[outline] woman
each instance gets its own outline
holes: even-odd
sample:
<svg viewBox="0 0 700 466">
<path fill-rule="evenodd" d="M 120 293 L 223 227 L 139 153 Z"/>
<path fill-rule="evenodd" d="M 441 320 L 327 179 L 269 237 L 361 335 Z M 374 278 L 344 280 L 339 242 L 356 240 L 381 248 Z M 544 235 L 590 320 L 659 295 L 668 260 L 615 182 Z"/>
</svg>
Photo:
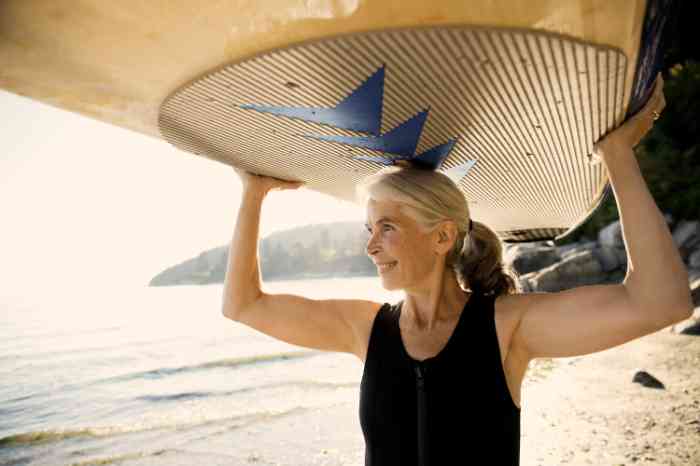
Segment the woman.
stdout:
<svg viewBox="0 0 700 466">
<path fill-rule="evenodd" d="M 354 354 L 365 363 L 360 396 L 360 419 L 366 443 L 365 465 L 415 465 L 470 464 L 470 458 L 483 456 L 482 464 L 518 465 L 520 432 L 520 385 L 530 361 L 536 358 L 570 357 L 604 350 L 656 331 L 689 316 L 692 310 L 686 271 L 663 218 L 646 187 L 632 150 L 665 106 L 660 76 L 653 94 L 643 109 L 595 145 L 595 155 L 606 164 L 618 205 L 628 257 L 628 273 L 622 284 L 585 286 L 554 293 L 519 293 L 515 281 L 503 267 L 501 241 L 487 226 L 470 218 L 468 206 L 459 188 L 443 173 L 408 167 L 390 166 L 363 180 L 358 191 L 367 202 L 367 225 L 370 235 L 366 252 L 376 265 L 385 290 L 403 289 L 405 297 L 397 305 L 350 299 L 314 300 L 294 295 L 265 293 L 261 290 L 257 258 L 259 214 L 264 195 L 272 189 L 295 189 L 302 184 L 256 175 L 237 169 L 245 188 L 230 252 L 223 297 L 223 315 L 293 345 Z"/>
</svg>

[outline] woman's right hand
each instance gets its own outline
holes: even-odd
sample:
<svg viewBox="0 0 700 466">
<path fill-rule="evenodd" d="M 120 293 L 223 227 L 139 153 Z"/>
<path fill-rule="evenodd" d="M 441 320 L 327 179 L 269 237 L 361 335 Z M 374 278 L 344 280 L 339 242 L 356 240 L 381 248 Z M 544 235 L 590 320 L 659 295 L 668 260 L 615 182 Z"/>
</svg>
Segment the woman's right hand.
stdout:
<svg viewBox="0 0 700 466">
<path fill-rule="evenodd" d="M 239 176 L 243 185 L 244 190 L 254 189 L 260 191 L 265 194 L 272 190 L 296 189 L 305 184 L 303 181 L 289 181 L 263 175 L 255 174 L 238 167 L 233 167 L 233 168 Z"/>
</svg>

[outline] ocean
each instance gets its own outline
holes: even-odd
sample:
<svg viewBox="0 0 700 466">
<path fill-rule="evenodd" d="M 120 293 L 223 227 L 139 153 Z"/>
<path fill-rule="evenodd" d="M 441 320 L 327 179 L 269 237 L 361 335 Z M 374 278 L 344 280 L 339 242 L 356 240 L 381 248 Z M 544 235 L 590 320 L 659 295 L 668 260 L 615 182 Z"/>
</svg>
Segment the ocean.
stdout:
<svg viewBox="0 0 700 466">
<path fill-rule="evenodd" d="M 85 465 L 296 464 L 363 464 L 363 442 L 357 410 L 363 365 L 355 355 L 319 351 L 288 344 L 221 316 L 222 285 L 162 287 L 109 288 L 52 294 L 0 298 L 0 465 Z M 266 292 L 296 294 L 315 299 L 347 298 L 397 302 L 404 294 L 385 291 L 377 277 L 266 282 L 263 287 Z"/>
</svg>

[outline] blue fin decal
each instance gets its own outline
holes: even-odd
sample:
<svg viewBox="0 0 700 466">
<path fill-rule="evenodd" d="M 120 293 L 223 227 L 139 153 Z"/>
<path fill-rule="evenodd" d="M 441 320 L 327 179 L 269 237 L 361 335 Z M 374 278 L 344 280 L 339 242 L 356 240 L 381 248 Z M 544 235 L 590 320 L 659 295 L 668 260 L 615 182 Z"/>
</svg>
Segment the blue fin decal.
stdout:
<svg viewBox="0 0 700 466">
<path fill-rule="evenodd" d="M 335 107 L 331 109 L 319 108 L 272 107 L 249 104 L 241 105 L 241 108 L 255 110 L 261 112 L 298 119 L 305 121 L 318 123 L 349 130 L 367 133 L 378 136 L 380 132 L 383 100 L 384 78 L 384 65 Z"/>
<path fill-rule="evenodd" d="M 380 134 L 381 130 L 385 76 L 385 65 L 382 66 L 333 108 L 312 108 L 265 106 L 250 104 L 241 105 L 240 108 L 327 125 L 336 128 L 364 133 L 370 136 L 315 135 L 305 134 L 301 136 L 322 141 L 339 143 L 385 153 L 389 157 L 357 155 L 351 158 L 387 165 L 398 164 L 412 166 L 423 169 L 438 170 L 446 159 L 456 143 L 456 139 L 452 139 L 419 154 L 415 154 L 430 109 L 423 110 L 384 134 Z M 457 183 L 466 175 L 476 162 L 472 160 L 444 172 Z"/>
</svg>

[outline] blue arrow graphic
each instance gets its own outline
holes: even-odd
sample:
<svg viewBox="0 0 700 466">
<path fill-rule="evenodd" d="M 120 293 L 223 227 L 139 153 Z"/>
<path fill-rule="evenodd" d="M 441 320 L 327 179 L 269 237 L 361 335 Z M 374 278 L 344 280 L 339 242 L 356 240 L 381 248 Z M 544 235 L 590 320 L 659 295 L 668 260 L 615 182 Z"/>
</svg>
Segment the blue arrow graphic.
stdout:
<svg viewBox="0 0 700 466">
<path fill-rule="evenodd" d="M 247 104 L 239 107 L 307 121 L 324 124 L 339 128 L 372 134 L 378 136 L 380 132 L 383 101 L 384 77 L 384 65 L 335 107 L 331 109 L 319 108 L 269 107 Z"/>
<path fill-rule="evenodd" d="M 380 135 L 385 77 L 385 64 L 337 105 L 333 108 L 311 108 L 264 106 L 250 104 L 240 105 L 241 108 L 327 125 L 338 128 L 369 134 L 370 136 L 304 135 L 303 136 L 321 141 L 341 143 L 354 147 L 369 149 L 387 154 L 390 157 L 353 156 L 354 159 L 370 161 L 385 165 L 391 165 L 400 160 L 407 161 L 413 166 L 425 169 L 438 170 L 457 142 L 454 138 L 445 143 L 434 147 L 420 154 L 414 155 L 428 115 L 429 109 L 420 112 L 383 135 Z M 458 183 L 477 162 L 473 160 L 448 169 L 445 173 Z"/>
</svg>

